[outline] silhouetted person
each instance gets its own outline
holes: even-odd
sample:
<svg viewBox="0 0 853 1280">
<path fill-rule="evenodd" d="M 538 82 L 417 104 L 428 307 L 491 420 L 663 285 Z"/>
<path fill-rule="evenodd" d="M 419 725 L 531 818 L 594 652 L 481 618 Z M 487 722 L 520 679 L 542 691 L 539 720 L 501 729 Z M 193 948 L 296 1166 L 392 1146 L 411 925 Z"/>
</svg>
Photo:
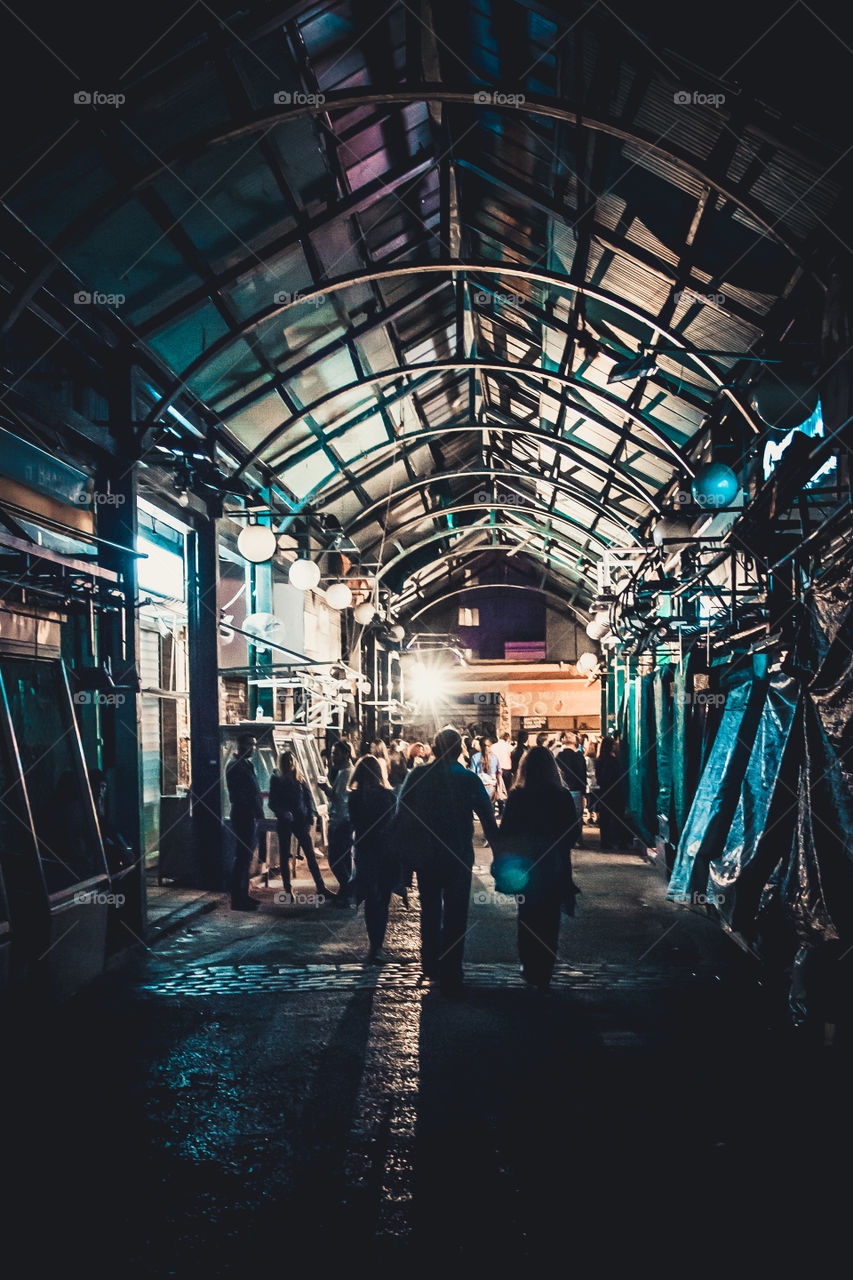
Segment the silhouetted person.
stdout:
<svg viewBox="0 0 853 1280">
<path fill-rule="evenodd" d="M 392 748 L 388 760 L 387 772 L 389 785 L 396 790 L 401 786 L 407 776 L 408 768 L 406 757 L 402 750 L 398 748 Z"/>
<path fill-rule="evenodd" d="M 355 838 L 355 888 L 357 901 L 364 901 L 366 927 L 370 946 L 368 961 L 375 963 L 383 958 L 381 952 L 387 925 L 390 897 L 400 878 L 400 863 L 391 841 L 391 829 L 396 803 L 396 794 L 388 783 L 380 760 L 372 756 L 365 756 L 357 764 L 350 783 L 349 806 Z"/>
<path fill-rule="evenodd" d="M 512 759 L 512 751 L 509 732 L 503 732 L 493 745 L 493 752 L 497 755 L 503 783 L 503 796 L 499 796 L 499 814 L 502 813 L 508 793 L 512 785 L 513 776 Z"/>
<path fill-rule="evenodd" d="M 421 906 L 421 954 L 424 976 L 438 978 L 443 994 L 456 994 L 463 985 L 462 962 L 474 859 L 473 838 L 473 814 L 479 816 L 487 842 L 494 848 L 498 830 L 491 801 L 479 777 L 459 763 L 462 741 L 456 729 L 444 728 L 434 740 L 434 761 L 410 773 L 398 797 L 395 838 L 402 841 L 398 849 L 404 861 L 408 858 L 417 872 Z"/>
<path fill-rule="evenodd" d="M 282 878 L 285 890 L 292 893 L 290 882 L 289 859 L 292 836 L 296 835 L 298 846 L 303 854 L 315 884 L 318 895 L 325 898 L 329 892 L 322 879 L 312 842 L 311 829 L 316 816 L 310 792 L 306 784 L 301 778 L 292 752 L 286 751 L 279 756 L 279 769 L 270 776 L 268 803 L 277 820 Z"/>
<path fill-rule="evenodd" d="M 623 781 L 621 768 L 614 739 L 608 735 L 601 739 L 596 760 L 596 776 L 598 787 L 597 801 L 598 805 L 600 840 L 602 850 L 622 847 L 625 841 Z"/>
<path fill-rule="evenodd" d="M 255 749 L 255 740 L 251 734 L 242 734 L 238 737 L 236 754 L 226 768 L 226 781 L 231 807 L 231 825 L 235 843 L 234 861 L 230 886 L 232 910 L 254 910 L 260 904 L 249 896 L 249 874 L 251 861 L 256 845 L 256 824 L 263 816 L 263 802 L 251 758 Z"/>
<path fill-rule="evenodd" d="M 548 990 L 556 957 L 562 905 L 567 902 L 572 911 L 575 890 L 572 879 L 571 850 L 579 827 L 574 801 L 563 785 L 552 753 L 545 747 L 534 747 L 525 755 L 515 787 L 509 795 L 498 841 L 498 854 L 492 868 L 498 891 L 518 894 L 518 946 L 523 976 L 528 983 L 542 991 Z"/>
<path fill-rule="evenodd" d="M 518 732 L 515 745 L 511 753 L 511 769 L 513 781 L 517 775 L 521 760 L 528 748 L 528 742 L 529 734 L 527 730 L 521 729 Z"/>
<path fill-rule="evenodd" d="M 595 742 L 588 738 L 584 750 L 584 759 L 587 775 L 587 809 L 590 822 L 597 820 L 598 808 L 597 800 L 598 786 L 596 770 L 596 760 L 597 750 Z"/>
<path fill-rule="evenodd" d="M 331 749 L 331 763 L 328 783 L 322 786 L 328 798 L 328 859 L 329 865 L 339 884 L 338 902 L 343 906 L 349 903 L 353 873 L 352 824 L 349 809 L 349 787 L 353 774 L 350 746 L 347 742 L 340 740 L 334 743 Z"/>
<path fill-rule="evenodd" d="M 576 846 L 582 848 L 582 828 L 584 808 L 584 799 L 587 788 L 587 770 L 583 753 L 579 750 L 577 734 L 571 731 L 567 734 L 566 746 L 556 755 L 556 763 L 562 776 L 564 784 L 571 794 L 576 807 L 579 830 Z"/>
</svg>

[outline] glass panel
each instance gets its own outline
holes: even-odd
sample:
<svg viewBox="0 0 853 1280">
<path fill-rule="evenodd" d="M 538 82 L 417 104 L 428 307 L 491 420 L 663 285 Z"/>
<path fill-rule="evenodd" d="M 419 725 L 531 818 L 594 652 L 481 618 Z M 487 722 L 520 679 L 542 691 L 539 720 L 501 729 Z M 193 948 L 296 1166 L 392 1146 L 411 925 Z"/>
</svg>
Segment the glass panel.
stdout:
<svg viewBox="0 0 853 1280">
<path fill-rule="evenodd" d="M 20 780 L 18 766 L 10 746 L 9 728 L 5 723 L 0 729 L 0 865 L 6 892 L 14 912 L 17 931 L 19 916 L 25 926 L 37 915 L 44 902 L 44 887 L 34 837 Z M 0 918 L 4 918 L 6 905 L 0 885 Z M 0 715 L 6 716 L 5 704 L 0 694 Z"/>
<path fill-rule="evenodd" d="M 52 894 L 106 872 L 106 868 L 71 701 L 60 662 L 3 656 L 0 660 L 0 669 L 5 687 L 48 889 Z M 79 697 L 97 697 L 83 692 Z"/>
<path fill-rule="evenodd" d="M 147 592 L 175 600 L 183 600 L 185 596 L 184 563 L 182 556 L 170 551 L 157 542 L 151 541 L 143 536 L 137 537 L 137 550 L 148 558 L 137 561 L 138 584 L 140 591 Z"/>
</svg>

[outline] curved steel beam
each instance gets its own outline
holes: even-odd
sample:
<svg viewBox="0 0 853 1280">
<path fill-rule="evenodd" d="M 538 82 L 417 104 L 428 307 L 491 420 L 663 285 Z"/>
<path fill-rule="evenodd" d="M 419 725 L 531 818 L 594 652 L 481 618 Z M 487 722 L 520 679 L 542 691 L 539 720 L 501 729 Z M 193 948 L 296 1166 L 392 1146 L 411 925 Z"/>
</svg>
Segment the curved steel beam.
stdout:
<svg viewBox="0 0 853 1280">
<path fill-rule="evenodd" d="M 483 468 L 477 467 L 445 472 L 438 472 L 430 476 L 425 476 L 398 488 L 364 508 L 343 528 L 348 536 L 365 524 L 369 524 L 379 510 L 402 497 L 414 494 L 420 490 L 439 481 L 463 479 L 475 477 L 486 478 L 495 478 L 509 483 L 520 478 L 532 479 L 573 497 L 573 486 L 559 478 L 536 476 L 531 472 L 527 476 L 494 468 Z M 661 509 L 651 499 L 645 498 L 659 514 Z M 434 514 L 441 515 L 441 508 Z M 605 518 L 614 519 L 608 513 Z M 323 503 L 317 508 L 322 511 Z"/>
<path fill-rule="evenodd" d="M 452 561 L 474 555 L 507 554 L 520 544 L 518 540 L 512 547 L 499 545 L 462 548 L 457 551 L 451 550 L 440 555 L 428 566 L 422 566 L 421 571 L 434 568 Z M 543 552 L 539 552 L 536 559 L 543 558 L 550 563 L 560 564 L 553 557 Z M 404 580 L 407 583 L 414 582 L 415 578 L 413 574 Z M 575 580 L 578 584 L 584 580 L 582 574 L 578 574 Z M 563 566 L 564 575 L 568 580 L 569 570 Z M 402 591 L 397 595 L 402 597 Z"/>
<path fill-rule="evenodd" d="M 107 192 L 73 220 L 54 240 L 50 257 L 19 297 L 12 310 L 12 322 L 53 272 L 63 251 L 144 189 L 178 165 L 192 160 L 209 148 L 267 130 L 290 121 L 368 106 L 404 106 L 414 103 L 444 103 L 478 109 L 473 97 L 480 87 L 493 97 L 501 91 L 494 86 L 473 86 L 468 90 L 454 90 L 441 85 L 426 84 L 409 89 L 396 87 L 386 93 L 372 89 L 332 91 L 309 102 L 274 105 L 225 128 L 214 129 L 181 143 L 140 173 L 134 181 Z M 491 113 L 542 116 L 633 143 L 673 166 L 684 170 L 750 216 L 760 226 L 765 235 L 781 244 L 796 260 L 802 260 L 802 248 L 779 231 L 778 219 L 734 185 L 727 185 L 707 174 L 693 155 L 678 146 L 664 147 L 658 138 L 586 114 L 539 95 L 525 95 L 522 103 L 489 102 L 486 108 Z M 519 95 L 510 90 L 504 96 L 516 99 Z"/>
<path fill-rule="evenodd" d="M 600 400 L 608 407 L 646 431 L 663 446 L 661 450 L 645 449 L 665 461 L 673 460 L 693 475 L 692 464 L 661 428 L 614 396 L 600 389 L 578 381 L 574 375 L 530 367 L 520 367 L 509 362 L 478 359 L 456 359 L 398 365 L 362 377 L 337 387 L 314 400 L 271 431 L 248 455 L 232 478 L 236 479 L 253 463 L 260 460 L 261 453 L 295 425 L 338 397 L 376 383 L 410 374 L 415 376 L 453 372 L 469 372 L 500 373 L 541 382 L 558 383 L 570 397 L 574 387 Z M 621 436 L 620 426 L 573 399 L 569 400 L 573 409 L 606 430 Z M 352 428 L 353 423 L 344 423 L 323 432 L 323 443 L 330 445 Z M 309 449 L 274 462 L 264 461 L 266 465 L 275 468 L 285 462 L 294 466 L 315 450 Z M 382 404 L 376 403 L 375 412 L 381 412 Z"/>
<path fill-rule="evenodd" d="M 640 480 L 613 464 L 607 456 L 598 453 L 584 441 L 556 436 L 540 428 L 529 428 L 514 424 L 493 423 L 477 424 L 468 423 L 414 431 L 396 439 L 390 438 L 364 450 L 357 460 L 359 464 L 374 455 L 406 445 L 408 454 L 422 442 L 455 434 L 474 433 L 482 435 L 484 429 L 538 441 L 551 447 L 558 453 L 590 471 L 603 480 L 614 479 L 620 492 L 634 494 L 650 505 L 655 506 L 653 494 L 644 488 Z M 322 480 L 303 497 L 295 509 L 302 510 L 330 485 L 342 478 L 342 471 Z M 535 472 L 521 469 L 524 464 L 519 461 L 517 472 L 508 471 L 507 475 L 524 475 L 540 478 Z M 277 470 L 283 463 L 267 464 L 277 473 L 280 483 L 285 486 L 286 471 Z M 322 504 L 329 500 L 324 495 Z"/>
<path fill-rule="evenodd" d="M 405 548 L 379 568 L 375 575 L 377 582 L 409 556 L 422 548 L 435 542 L 444 541 L 453 538 L 460 540 L 467 536 L 495 531 L 506 533 L 512 536 L 518 546 L 529 539 L 529 527 L 523 526 L 518 528 L 510 524 L 486 524 L 464 525 L 457 529 L 447 529 L 438 531 L 423 537 Z M 550 536 L 545 529 L 537 533 L 544 541 L 563 545 L 559 537 Z M 578 544 L 566 542 L 580 559 L 587 554 Z M 470 549 L 486 552 L 497 550 L 495 545 Z M 544 556 L 550 560 L 548 553 L 543 550 L 534 554 Z M 465 554 L 468 548 L 459 548 L 457 554 Z M 446 554 L 451 557 L 455 552 L 452 547 Z M 570 569 L 566 567 L 566 574 L 571 573 Z M 433 563 L 440 563 L 439 558 Z"/>
<path fill-rule="evenodd" d="M 407 613 L 404 605 L 400 610 L 413 621 L 431 609 L 449 600 L 474 591 L 491 590 L 515 590 L 528 592 L 545 597 L 558 603 L 560 607 L 573 613 L 583 622 L 587 622 L 589 615 L 585 614 L 556 593 L 543 588 L 529 586 L 522 584 L 500 583 L 491 584 L 475 584 L 458 588 L 433 599 L 413 613 Z"/>
<path fill-rule="evenodd" d="M 385 532 L 383 540 L 395 542 L 403 531 L 447 516 L 470 512 L 483 513 L 500 509 L 503 514 L 518 518 L 526 513 L 531 517 L 542 516 L 547 520 L 559 523 L 584 534 L 586 538 L 607 549 L 610 544 L 607 539 L 557 511 L 552 511 L 545 502 L 524 496 L 526 500 L 517 507 L 490 501 L 484 502 L 455 503 L 451 506 L 420 513 Z M 604 507 L 578 498 L 577 505 L 591 512 L 611 518 Z M 462 525 L 457 528 L 449 527 L 445 532 L 446 538 L 478 526 L 472 525 Z M 369 560 L 372 550 L 381 539 L 377 539 L 361 548 L 362 557 Z M 528 529 L 537 527 L 534 522 L 521 520 L 521 524 Z M 626 528 L 626 532 L 638 543 L 639 539 Z M 547 538 L 549 534 L 543 524 L 542 536 Z M 573 544 L 578 550 L 582 550 L 581 544 Z"/>
<path fill-rule="evenodd" d="M 412 432 L 410 437 L 402 437 L 401 441 L 389 440 L 381 442 L 362 453 L 362 458 L 394 448 L 404 440 L 425 440 L 466 432 L 483 433 L 482 425 L 469 423 L 451 425 Z M 580 505 L 591 505 L 605 518 L 622 525 L 630 536 L 636 540 L 636 536 L 624 522 L 623 513 L 616 513 L 595 502 L 589 491 L 579 485 L 572 486 L 569 481 L 564 481 L 563 490 L 576 492 Z M 326 479 L 314 486 L 299 502 L 290 515 L 296 516 L 310 506 L 331 481 Z M 512 480 L 527 478 L 550 483 L 546 478 L 531 471 L 505 471 L 491 473 L 505 476 L 504 486 L 510 489 Z M 510 425 L 496 424 L 495 429 L 513 435 L 538 439 L 541 429 Z M 542 431 L 541 438 L 569 456 L 573 452 L 565 447 L 569 442 Z M 582 458 L 577 461 L 593 473 L 602 475 L 605 480 L 610 476 L 618 477 L 618 472 L 602 472 Z M 660 511 L 652 496 L 644 493 L 643 498 L 656 512 Z M 319 504 L 320 509 L 329 501 L 335 501 L 335 496 L 331 495 Z M 631 491 L 620 485 L 621 492 Z M 334 479 L 341 479 L 339 472 Z"/>
<path fill-rule="evenodd" d="M 761 432 L 749 412 L 725 383 L 724 377 L 679 334 L 663 325 L 654 316 L 608 292 L 592 285 L 573 282 L 558 273 L 542 269 L 497 263 L 451 260 L 438 262 L 377 267 L 352 273 L 317 284 L 286 301 L 266 307 L 212 343 L 189 364 L 154 405 L 144 421 L 150 427 L 168 410 L 189 380 L 236 342 L 245 338 L 271 319 L 283 314 L 292 307 L 305 305 L 318 298 L 358 285 L 417 275 L 440 274 L 490 275 L 532 281 L 600 302 L 615 309 L 650 329 L 654 335 L 665 339 L 695 363 L 698 368 L 733 404 L 756 436 Z"/>
</svg>

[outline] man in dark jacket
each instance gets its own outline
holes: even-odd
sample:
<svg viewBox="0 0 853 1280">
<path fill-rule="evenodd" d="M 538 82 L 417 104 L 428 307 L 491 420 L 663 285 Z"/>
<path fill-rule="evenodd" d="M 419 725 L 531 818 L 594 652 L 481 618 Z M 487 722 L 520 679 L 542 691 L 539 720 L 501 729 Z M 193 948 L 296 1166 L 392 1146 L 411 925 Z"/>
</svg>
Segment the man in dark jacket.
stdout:
<svg viewBox="0 0 853 1280">
<path fill-rule="evenodd" d="M 256 843 L 256 823 L 264 816 L 263 802 L 251 758 L 255 748 L 255 740 L 251 734 L 241 734 L 237 740 L 237 752 L 226 768 L 226 780 L 231 806 L 230 820 L 235 842 L 235 854 L 230 888 L 232 910 L 256 910 L 259 904 L 249 895 L 249 870 Z"/>
<path fill-rule="evenodd" d="M 438 978 L 442 994 L 457 995 L 463 984 L 462 963 L 474 858 L 473 837 L 475 812 L 480 819 L 486 839 L 494 849 L 498 834 L 493 803 L 478 776 L 458 763 L 463 741 L 455 729 L 448 727 L 440 731 L 434 742 L 434 763 L 409 773 L 398 798 L 395 824 L 400 856 L 405 866 L 408 854 L 417 873 L 421 907 L 421 953 L 423 972 L 428 978 Z"/>
<path fill-rule="evenodd" d="M 588 785 L 585 758 L 579 747 L 577 735 L 571 730 L 567 735 L 566 746 L 556 755 L 556 762 L 560 770 L 565 785 L 572 795 L 577 810 L 579 836 L 576 847 L 582 848 L 584 799 Z"/>
</svg>

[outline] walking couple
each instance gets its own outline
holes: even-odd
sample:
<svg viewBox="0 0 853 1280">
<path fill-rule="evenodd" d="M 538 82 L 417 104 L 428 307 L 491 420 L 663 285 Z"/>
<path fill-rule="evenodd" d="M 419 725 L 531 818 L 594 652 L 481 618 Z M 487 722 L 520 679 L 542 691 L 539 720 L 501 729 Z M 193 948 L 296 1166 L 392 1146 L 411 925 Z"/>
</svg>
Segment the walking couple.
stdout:
<svg viewBox="0 0 853 1280">
<path fill-rule="evenodd" d="M 463 986 L 463 956 L 474 859 L 473 837 L 475 813 L 495 856 L 493 871 L 499 891 L 519 895 L 518 940 L 523 975 L 531 986 L 547 991 L 555 961 L 561 909 L 571 912 L 575 889 L 571 875 L 571 846 L 577 835 L 577 818 L 572 798 L 563 786 L 550 751 L 534 747 L 524 758 L 516 785 L 510 793 L 500 829 L 495 819 L 493 803 L 478 776 L 458 762 L 463 742 L 454 728 L 444 728 L 435 738 L 433 763 L 409 775 L 398 798 L 393 836 L 402 860 L 416 871 L 421 905 L 421 954 L 424 976 L 438 981 L 443 994 L 456 995 Z"/>
</svg>

